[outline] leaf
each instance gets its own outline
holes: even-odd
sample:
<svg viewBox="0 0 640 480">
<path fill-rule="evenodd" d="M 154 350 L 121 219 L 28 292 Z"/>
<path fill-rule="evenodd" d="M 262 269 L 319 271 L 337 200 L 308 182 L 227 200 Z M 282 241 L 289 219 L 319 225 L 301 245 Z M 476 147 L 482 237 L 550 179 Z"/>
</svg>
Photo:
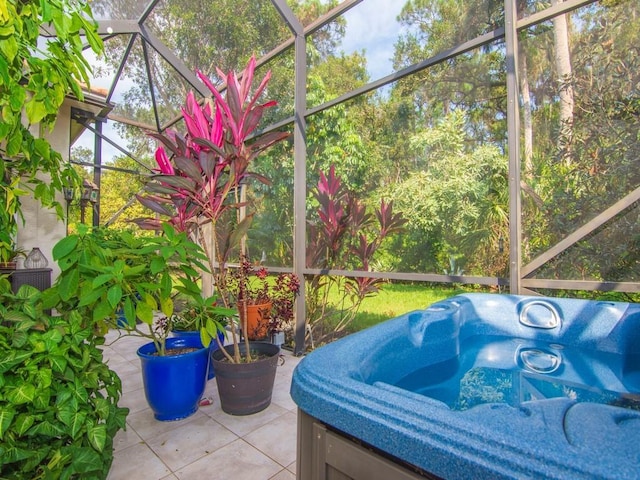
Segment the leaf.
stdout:
<svg viewBox="0 0 640 480">
<path fill-rule="evenodd" d="M 174 158 L 174 162 L 177 168 L 183 173 L 191 179 L 197 184 L 202 184 L 203 181 L 202 176 L 203 173 L 198 165 L 192 159 L 182 156 L 178 156 Z"/>
<path fill-rule="evenodd" d="M 18 386 L 8 387 L 7 386 L 5 395 L 7 400 L 16 405 L 30 403 L 34 400 L 36 393 L 36 389 L 34 385 L 28 383 L 24 383 Z"/>
<path fill-rule="evenodd" d="M 92 304 L 99 298 L 102 296 L 106 289 L 105 287 L 98 289 L 93 289 L 88 292 L 84 288 L 80 297 L 80 301 L 77 305 L 80 307 Z"/>
<path fill-rule="evenodd" d="M 199 330 L 201 344 L 206 348 L 208 347 L 211 342 L 212 338 L 209 334 L 206 328 L 206 326 L 204 326 Z"/>
<path fill-rule="evenodd" d="M 73 448 L 73 459 L 72 468 L 74 473 L 79 474 L 94 472 L 96 469 L 96 465 L 102 465 L 102 460 L 97 452 L 92 448 L 87 447 L 85 448 Z M 71 478 L 90 478 L 88 477 L 75 475 Z"/>
<path fill-rule="evenodd" d="M 99 452 L 103 451 L 106 443 L 107 437 L 107 432 L 105 424 L 99 424 L 88 429 L 87 435 L 92 446 Z"/>
<path fill-rule="evenodd" d="M 162 295 L 167 296 L 169 296 L 173 287 L 173 283 L 171 277 L 171 275 L 167 272 L 162 276 L 160 284 Z"/>
<path fill-rule="evenodd" d="M 171 217 L 172 215 L 171 211 L 166 208 L 162 205 L 149 197 L 145 197 L 140 195 L 136 195 L 137 200 L 144 206 L 159 214 Z"/>
<path fill-rule="evenodd" d="M 74 380 L 74 388 L 73 393 L 76 398 L 78 402 L 82 404 L 88 402 L 88 393 L 86 389 L 82 384 L 81 380 L 77 376 Z"/>
<path fill-rule="evenodd" d="M 73 251 L 74 251 L 78 243 L 78 237 L 73 235 L 62 238 L 54 247 L 52 251 L 53 260 L 57 261 L 66 256 Z"/>
<path fill-rule="evenodd" d="M 168 317 L 172 316 L 174 312 L 174 305 L 173 301 L 170 297 L 168 298 L 161 298 L 160 301 L 160 305 L 162 313 Z"/>
<path fill-rule="evenodd" d="M 94 411 L 98 414 L 99 418 L 105 420 L 109 417 L 110 409 L 110 402 L 105 398 L 98 397 L 94 399 Z"/>
<path fill-rule="evenodd" d="M 104 284 L 112 280 L 113 279 L 113 275 L 109 273 L 105 274 L 102 274 L 95 277 L 92 282 L 92 287 L 95 289 Z"/>
<path fill-rule="evenodd" d="M 24 346 L 26 343 L 28 339 L 28 333 L 25 331 L 15 331 L 12 337 L 12 346 L 18 349 Z M 31 324 L 30 327 L 35 325 L 35 322 L 28 322 Z"/>
<path fill-rule="evenodd" d="M 114 285 L 107 291 L 107 298 L 111 306 L 111 307 L 115 308 L 120 302 L 122 298 L 122 289 L 120 285 Z"/>
<path fill-rule="evenodd" d="M 67 364 L 67 360 L 64 356 L 58 355 L 48 355 L 48 359 L 53 371 L 60 373 L 64 372 L 66 368 Z"/>
<path fill-rule="evenodd" d="M 4 434 L 8 429 L 12 422 L 15 416 L 16 412 L 14 408 L 10 406 L 3 406 L 0 410 L 0 440 L 3 440 Z"/>
<path fill-rule="evenodd" d="M 136 313 L 134 303 L 130 297 L 126 297 L 124 304 L 124 310 L 125 318 L 129 326 L 133 327 L 136 323 Z"/>
<path fill-rule="evenodd" d="M 166 262 L 164 258 L 158 256 L 158 257 L 153 258 L 153 259 L 150 264 L 150 269 L 152 274 L 156 274 L 164 269 L 166 265 Z"/>
<path fill-rule="evenodd" d="M 185 190 L 191 193 L 196 192 L 196 186 L 193 181 L 187 178 L 179 176 L 171 175 L 153 175 L 152 178 L 163 183 L 180 190 L 180 189 Z"/>
<path fill-rule="evenodd" d="M 16 419 L 13 429 L 16 433 L 20 436 L 24 435 L 31 427 L 35 423 L 35 418 L 33 415 L 25 414 L 20 414 Z M 0 438 L 2 438 L 1 431 L 0 433 Z"/>
<path fill-rule="evenodd" d="M 16 365 L 20 364 L 33 355 L 33 351 L 18 351 L 14 350 L 3 356 L 0 356 L 0 373 L 4 373 L 12 368 Z"/>
<path fill-rule="evenodd" d="M 64 275 L 60 281 L 59 286 L 60 298 L 65 301 L 69 301 L 73 297 L 75 297 L 78 288 L 79 280 L 79 272 L 76 268 L 68 272 Z"/>
<path fill-rule="evenodd" d="M 29 122 L 33 124 L 37 124 L 47 115 L 47 111 L 44 103 L 38 100 L 38 94 L 36 91 L 36 95 L 29 100 L 25 105 L 25 109 Z M 7 147 L 7 151 L 9 154 L 9 146 Z M 15 155 L 15 153 L 10 153 L 11 154 Z"/>
<path fill-rule="evenodd" d="M 136 306 L 136 316 L 145 323 L 151 325 L 153 322 L 153 311 L 151 307 L 147 303 L 143 302 L 139 302 Z"/>
</svg>

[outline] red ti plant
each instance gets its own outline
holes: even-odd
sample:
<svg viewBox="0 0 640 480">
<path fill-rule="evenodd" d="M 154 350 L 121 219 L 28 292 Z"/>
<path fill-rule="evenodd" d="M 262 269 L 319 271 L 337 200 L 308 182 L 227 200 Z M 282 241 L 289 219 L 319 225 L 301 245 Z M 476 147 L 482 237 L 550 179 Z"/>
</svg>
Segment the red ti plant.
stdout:
<svg viewBox="0 0 640 480">
<path fill-rule="evenodd" d="M 383 198 L 374 215 L 368 213 L 365 204 L 356 198 L 354 194 L 345 188 L 332 165 L 327 175 L 320 171 L 320 180 L 312 193 L 318 205 L 316 212 L 318 221 L 309 225 L 309 240 L 307 248 L 307 265 L 312 268 L 319 268 L 325 270 L 350 270 L 371 271 L 373 258 L 387 236 L 401 231 L 406 221 L 401 214 L 393 212 L 393 202 L 386 202 Z M 319 342 L 337 332 L 344 330 L 355 317 L 365 297 L 377 294 L 384 280 L 364 276 L 352 277 L 317 274 L 309 277 L 306 296 L 307 304 L 306 318 L 312 332 Z M 330 301 L 330 290 L 338 291 L 339 302 Z"/>
<path fill-rule="evenodd" d="M 252 87 L 256 63 L 253 56 L 239 76 L 233 71 L 226 74 L 217 69 L 217 73 L 226 83 L 225 95 L 221 94 L 205 74 L 197 71 L 197 75 L 211 91 L 212 97 L 200 104 L 193 93 L 189 93 L 181 110 L 187 131 L 184 136 L 172 129 L 163 134 L 151 133 L 160 143 L 155 156 L 159 172 L 152 176 L 146 187 L 146 195 L 138 195 L 138 200 L 163 218 L 146 218 L 133 220 L 142 228 L 159 229 L 163 222 L 170 222 L 177 230 L 188 232 L 204 248 L 208 258 L 216 289 L 225 306 L 230 307 L 226 287 L 227 264 L 231 252 L 238 247 L 249 226 L 253 213 L 240 216 L 240 208 L 246 205 L 240 200 L 240 186 L 253 178 L 268 185 L 268 179 L 249 170 L 251 162 L 267 148 L 289 136 L 287 132 L 272 132 L 253 136 L 266 108 L 275 106 L 276 102 L 257 103 L 269 81 L 271 73 L 267 73 L 252 94 Z M 202 229 L 205 224 L 211 224 L 214 239 L 213 256 L 207 247 Z M 240 362 L 237 331 L 232 321 L 231 328 L 235 352 L 233 361 Z M 217 333 L 202 330 L 203 340 L 218 339 Z"/>
</svg>

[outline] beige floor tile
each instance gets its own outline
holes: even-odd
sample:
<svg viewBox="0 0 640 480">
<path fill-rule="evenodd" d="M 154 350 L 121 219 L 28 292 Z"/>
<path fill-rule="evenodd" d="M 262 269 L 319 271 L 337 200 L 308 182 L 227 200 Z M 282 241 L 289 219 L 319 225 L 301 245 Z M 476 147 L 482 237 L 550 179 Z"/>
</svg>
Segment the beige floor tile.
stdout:
<svg viewBox="0 0 640 480">
<path fill-rule="evenodd" d="M 235 416 L 223 413 L 218 400 L 214 405 L 203 411 L 212 418 L 240 437 L 242 437 L 251 432 L 286 413 L 287 410 L 273 403 L 266 409 L 260 412 L 251 415 L 241 416 Z"/>
<path fill-rule="evenodd" d="M 138 388 L 137 390 L 128 391 L 123 393 L 119 402 L 119 406 L 126 407 L 130 409 L 129 415 L 149 409 L 149 406 L 142 388 Z"/>
<path fill-rule="evenodd" d="M 118 452 L 122 450 L 138 443 L 142 443 L 142 440 L 138 434 L 128 425 L 127 426 L 126 430 L 119 430 L 114 439 L 114 452 Z"/>
<path fill-rule="evenodd" d="M 207 416 L 202 416 L 182 424 L 171 430 L 159 435 L 155 436 L 147 442 L 151 449 L 174 471 L 179 469 L 225 446 L 238 438 L 237 436 Z"/>
<path fill-rule="evenodd" d="M 181 425 L 196 419 L 204 417 L 203 412 L 197 411 L 191 416 L 181 420 L 175 421 L 159 421 L 154 418 L 152 410 L 148 407 L 147 409 L 131 414 L 127 417 L 127 422 L 144 441 L 148 441 L 157 436 L 176 429 Z"/>
<path fill-rule="evenodd" d="M 113 353 L 108 357 L 107 365 L 113 370 L 117 372 L 120 377 L 136 373 L 140 373 L 140 363 L 139 359 L 134 362 L 128 360 L 118 353 Z"/>
<path fill-rule="evenodd" d="M 125 374 L 121 374 L 118 372 L 121 380 L 123 393 L 125 393 L 143 388 L 143 384 L 144 385 L 141 371 L 137 371 L 132 373 Z"/>
<path fill-rule="evenodd" d="M 295 411 L 297 408 L 297 406 L 291 397 L 290 392 L 290 378 L 285 378 L 283 379 L 277 379 L 274 385 L 272 396 L 272 402 L 287 410 L 291 411 Z"/>
<path fill-rule="evenodd" d="M 169 469 L 153 452 L 146 444 L 137 444 L 120 451 L 114 456 L 114 460 L 108 476 L 106 480 L 129 480 L 143 477 L 147 480 L 159 480 L 165 477 L 171 473 Z"/>
<path fill-rule="evenodd" d="M 296 480 L 295 474 L 286 469 L 281 471 L 270 479 L 271 480 Z"/>
<path fill-rule="evenodd" d="M 286 467 L 296 460 L 296 435 L 297 417 L 295 413 L 288 412 L 283 415 L 255 430 L 243 437 L 246 441 L 277 462 L 283 467 Z"/>
<path fill-rule="evenodd" d="M 178 479 L 183 480 L 205 479 L 210 480 L 268 480 L 281 471 L 282 467 L 243 440 L 239 439 L 175 472 Z"/>
</svg>

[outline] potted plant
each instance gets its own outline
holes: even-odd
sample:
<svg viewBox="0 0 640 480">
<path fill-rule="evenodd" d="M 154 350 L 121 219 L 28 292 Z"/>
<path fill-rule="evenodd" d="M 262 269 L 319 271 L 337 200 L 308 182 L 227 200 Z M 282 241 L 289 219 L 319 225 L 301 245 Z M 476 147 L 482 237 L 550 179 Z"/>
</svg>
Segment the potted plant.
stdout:
<svg viewBox="0 0 640 480">
<path fill-rule="evenodd" d="M 171 332 L 174 337 L 195 337 L 203 348 L 201 337 L 201 327 L 209 322 L 213 322 L 218 332 L 219 342 L 213 341 L 209 342 L 209 365 L 207 379 L 210 380 L 215 377 L 215 371 L 212 361 L 212 354 L 217 349 L 219 344 L 224 342 L 225 333 L 224 333 L 228 318 L 237 313 L 234 309 L 226 309 L 217 305 L 215 296 L 206 298 L 198 295 L 196 298 L 190 297 L 186 300 L 184 305 L 178 310 L 177 308 L 171 319 Z"/>
<path fill-rule="evenodd" d="M 280 345 L 284 344 L 284 327 L 293 321 L 293 312 L 294 302 L 299 290 L 299 278 L 293 273 L 281 273 L 276 276 L 270 276 L 267 269 L 263 266 L 257 267 L 253 266 L 246 256 L 242 256 L 238 268 L 230 272 L 227 287 L 228 291 L 236 300 L 240 314 L 239 316 L 242 327 L 250 340 L 270 339 L 273 344 Z M 275 336 L 277 341 L 272 341 Z"/>
<path fill-rule="evenodd" d="M 46 292 L 45 306 L 59 308 L 64 312 L 75 312 L 90 321 L 103 332 L 110 328 L 119 328 L 121 332 L 147 338 L 149 342 L 139 348 L 146 397 L 157 420 L 175 420 L 189 416 L 196 411 L 205 388 L 209 362 L 209 349 L 203 347 L 200 338 L 169 338 L 174 310 L 173 298 L 178 293 L 197 302 L 201 297 L 195 278 L 199 269 L 205 269 L 204 254 L 199 246 L 190 241 L 185 234 L 177 232 L 169 224 L 165 224 L 161 236 L 137 236 L 130 232 L 92 230 L 80 225 L 78 233 L 64 238 L 53 248 L 53 255 L 62 270 L 53 290 Z M 200 326 L 217 332 L 218 327 L 211 319 Z M 228 311 L 216 311 L 220 307 L 211 306 L 210 311 L 223 315 Z M 124 314 L 124 320 L 116 314 L 120 309 Z"/>
<path fill-rule="evenodd" d="M 4 251 L 5 257 L 3 257 L 7 260 L 0 261 L 0 270 L 15 270 L 17 267 L 17 259 L 21 257 L 26 259 L 26 251 L 19 247 L 18 248 L 15 244 L 8 248 Z"/>
<path fill-rule="evenodd" d="M 241 74 L 217 72 L 227 84 L 224 98 L 206 75 L 196 72 L 199 77 L 211 91 L 213 98 L 199 105 L 193 93 L 189 93 L 181 113 L 188 131 L 184 136 L 174 131 L 168 131 L 164 134 L 151 134 L 162 144 L 155 153 L 160 173 L 153 176 L 147 186 L 147 194 L 139 196 L 141 203 L 165 218 L 180 231 L 186 232 L 199 241 L 207 253 L 214 282 L 220 301 L 227 307 L 235 306 L 228 290 L 229 263 L 233 252 L 241 250 L 241 240 L 250 225 L 252 213 L 243 213 L 246 202 L 241 202 L 241 190 L 251 178 L 267 184 L 267 179 L 249 170 L 252 161 L 267 148 L 290 135 L 284 131 L 253 135 L 265 109 L 275 105 L 274 101 L 258 104 L 259 98 L 267 86 L 271 73 L 267 73 L 253 93 L 252 90 L 256 62 L 252 57 Z M 279 348 L 269 345 L 252 345 L 245 334 L 243 343 L 240 337 L 240 326 L 233 320 L 228 324 L 232 343 L 224 348 L 215 331 L 200 328 L 204 344 L 213 340 L 219 343 L 219 350 L 213 353 L 216 376 L 223 410 L 233 413 L 222 396 L 220 385 L 228 376 L 228 371 L 222 375 L 215 357 L 234 368 L 245 369 L 269 356 L 272 388 Z M 164 220 L 145 218 L 136 221 L 143 228 L 158 229 Z M 269 389 L 267 403 L 261 402 L 257 409 L 266 408 L 272 395 Z M 212 233 L 206 236 L 203 231 L 206 224 Z M 204 238 L 213 238 L 213 245 L 208 245 Z M 243 414 L 258 410 L 242 408 Z M 250 385 L 258 383 L 250 379 L 245 382 Z M 237 383 L 232 391 L 241 391 Z"/>
</svg>

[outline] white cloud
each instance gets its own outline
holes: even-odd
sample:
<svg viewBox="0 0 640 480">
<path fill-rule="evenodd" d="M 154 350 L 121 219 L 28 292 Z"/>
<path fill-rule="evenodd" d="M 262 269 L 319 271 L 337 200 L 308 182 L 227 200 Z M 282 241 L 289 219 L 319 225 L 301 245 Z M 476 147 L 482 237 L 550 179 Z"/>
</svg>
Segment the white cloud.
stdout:
<svg viewBox="0 0 640 480">
<path fill-rule="evenodd" d="M 392 72 L 391 60 L 393 56 L 394 46 L 398 37 L 402 30 L 396 19 L 402 8 L 404 2 L 393 0 L 366 0 L 347 12 L 344 17 L 347 23 L 347 29 L 343 44 L 343 48 L 346 54 L 364 50 L 367 60 L 368 69 L 372 81 Z"/>
</svg>

